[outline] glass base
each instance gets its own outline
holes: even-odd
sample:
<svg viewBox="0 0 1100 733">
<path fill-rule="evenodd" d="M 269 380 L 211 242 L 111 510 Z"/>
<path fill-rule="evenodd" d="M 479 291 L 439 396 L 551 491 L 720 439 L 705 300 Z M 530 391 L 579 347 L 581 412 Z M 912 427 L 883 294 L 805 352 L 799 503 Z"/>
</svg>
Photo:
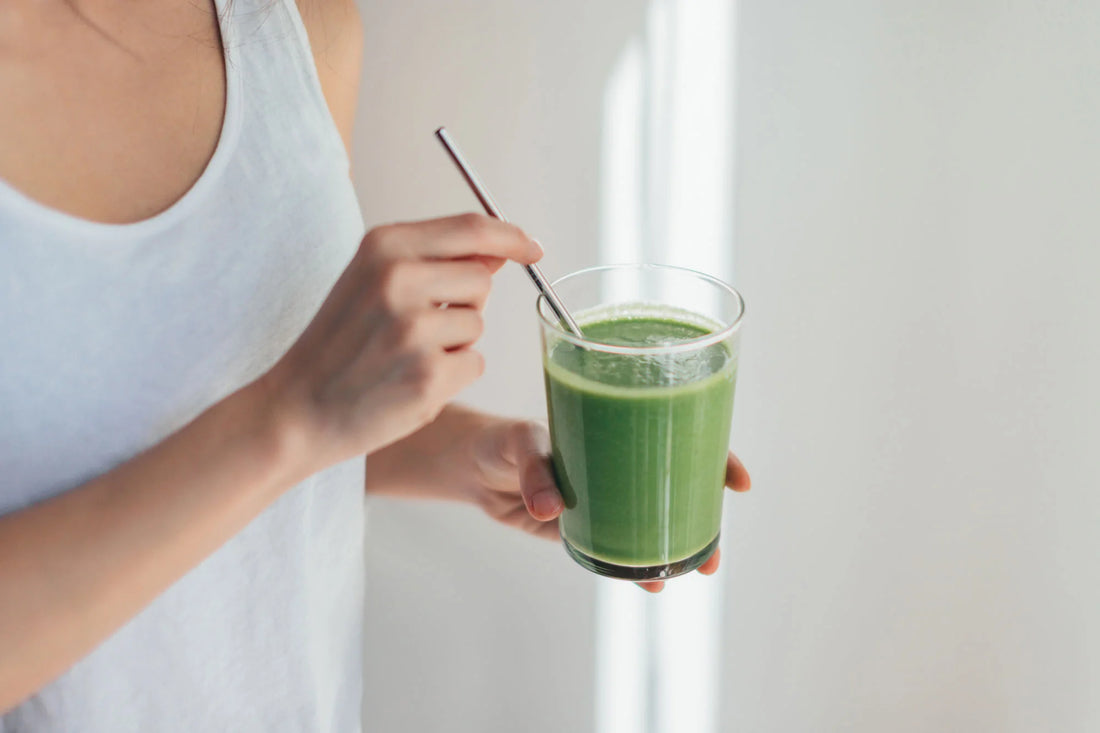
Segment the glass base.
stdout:
<svg viewBox="0 0 1100 733">
<path fill-rule="evenodd" d="M 590 571 L 605 577 L 635 581 L 656 580 L 663 580 L 679 576 L 694 571 L 709 559 L 719 544 L 720 533 L 700 551 L 685 559 L 671 563 L 651 566 L 635 566 L 619 565 L 594 558 L 575 548 L 563 537 L 562 542 L 569 555 L 580 565 Z"/>
</svg>

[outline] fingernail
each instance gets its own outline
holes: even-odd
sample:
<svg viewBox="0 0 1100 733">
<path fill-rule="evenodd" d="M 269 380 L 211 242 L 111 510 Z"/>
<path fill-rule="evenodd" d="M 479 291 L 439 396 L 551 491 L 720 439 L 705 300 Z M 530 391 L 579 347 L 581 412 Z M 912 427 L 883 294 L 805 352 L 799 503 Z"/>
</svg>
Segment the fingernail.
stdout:
<svg viewBox="0 0 1100 733">
<path fill-rule="evenodd" d="M 540 259 L 544 254 L 544 250 L 540 243 L 536 239 L 531 239 L 532 249 L 536 256 Z"/>
<path fill-rule="evenodd" d="M 532 502 L 534 513 L 537 517 L 548 517 L 556 513 L 560 506 L 559 499 L 554 491 L 548 490 L 544 490 L 534 495 Z"/>
</svg>

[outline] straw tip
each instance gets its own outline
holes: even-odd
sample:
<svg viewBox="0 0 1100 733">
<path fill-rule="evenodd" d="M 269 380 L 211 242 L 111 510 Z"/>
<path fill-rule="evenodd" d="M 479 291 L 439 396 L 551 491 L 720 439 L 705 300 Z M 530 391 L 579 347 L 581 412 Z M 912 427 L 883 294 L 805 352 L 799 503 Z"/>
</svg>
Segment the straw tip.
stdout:
<svg viewBox="0 0 1100 733">
<path fill-rule="evenodd" d="M 443 137 L 446 133 L 446 128 L 440 125 L 435 131 L 435 136 L 439 137 Z"/>
</svg>

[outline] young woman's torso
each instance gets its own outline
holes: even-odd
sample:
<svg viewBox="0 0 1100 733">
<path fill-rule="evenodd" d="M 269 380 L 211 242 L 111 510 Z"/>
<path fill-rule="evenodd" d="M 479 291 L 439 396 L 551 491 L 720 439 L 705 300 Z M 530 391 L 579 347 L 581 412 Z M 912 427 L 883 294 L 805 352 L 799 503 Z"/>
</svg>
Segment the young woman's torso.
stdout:
<svg viewBox="0 0 1100 733">
<path fill-rule="evenodd" d="M 357 84 L 360 28 L 351 0 L 217 0 L 217 8 L 188 0 L 15 0 L 0 3 L 0 417 L 0 516 L 79 486 L 167 437 L 211 404 L 263 374 L 297 339 L 357 249 L 365 227 L 349 177 L 347 143 Z M 246 527 L 77 664 L 15 709 L 0 714 L 0 733 L 233 730 L 243 733 L 277 730 L 358 732 L 362 648 L 364 460 L 359 457 L 319 472 L 288 491 Z"/>
</svg>

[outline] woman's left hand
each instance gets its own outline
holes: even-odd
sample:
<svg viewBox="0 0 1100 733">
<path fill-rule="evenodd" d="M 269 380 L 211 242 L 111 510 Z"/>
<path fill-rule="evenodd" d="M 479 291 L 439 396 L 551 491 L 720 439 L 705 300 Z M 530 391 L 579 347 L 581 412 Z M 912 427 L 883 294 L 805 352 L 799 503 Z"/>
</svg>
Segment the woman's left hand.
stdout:
<svg viewBox="0 0 1100 733">
<path fill-rule="evenodd" d="M 492 518 L 540 537 L 556 541 L 559 537 L 558 518 L 564 506 L 550 467 L 548 431 L 541 423 L 531 421 L 497 420 L 484 426 L 472 436 L 472 454 L 475 477 L 472 499 Z M 728 455 L 726 467 L 726 486 L 736 492 L 749 491 L 751 483 L 748 472 L 732 452 Z M 720 552 L 717 548 L 714 553 L 699 569 L 700 574 L 713 574 L 719 567 Z M 638 584 L 649 592 L 659 592 L 664 586 L 664 581 L 649 581 Z"/>
</svg>

